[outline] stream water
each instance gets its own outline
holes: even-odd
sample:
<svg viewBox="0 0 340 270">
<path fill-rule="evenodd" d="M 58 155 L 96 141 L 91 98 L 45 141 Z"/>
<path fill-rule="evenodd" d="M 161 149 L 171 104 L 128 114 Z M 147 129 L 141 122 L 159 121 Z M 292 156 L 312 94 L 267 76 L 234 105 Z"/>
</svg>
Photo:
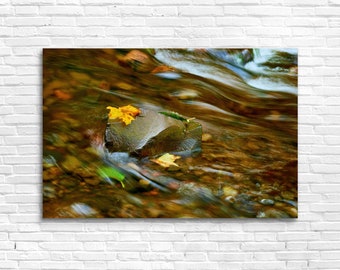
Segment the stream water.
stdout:
<svg viewBox="0 0 340 270">
<path fill-rule="evenodd" d="M 297 218 L 297 51 L 292 49 L 279 50 L 263 49 L 45 49 L 43 55 L 43 217 L 50 218 L 228 218 L 256 217 L 263 218 Z M 107 106 L 121 107 L 129 104 L 142 109 L 156 111 L 172 111 L 200 123 L 203 131 L 201 153 L 194 156 L 186 155 L 175 161 L 179 166 L 162 167 L 151 161 L 151 157 L 140 159 L 121 153 L 112 154 L 124 160 L 121 166 L 109 159 L 112 155 L 105 147 L 104 136 L 108 118 Z M 111 168 L 125 175 L 120 181 L 102 172 Z"/>
</svg>

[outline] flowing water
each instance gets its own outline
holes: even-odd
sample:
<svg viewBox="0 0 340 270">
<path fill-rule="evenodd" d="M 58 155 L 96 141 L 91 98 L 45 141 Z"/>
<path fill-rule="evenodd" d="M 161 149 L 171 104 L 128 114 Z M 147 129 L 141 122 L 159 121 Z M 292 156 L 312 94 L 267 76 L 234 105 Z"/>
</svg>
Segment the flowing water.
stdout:
<svg viewBox="0 0 340 270">
<path fill-rule="evenodd" d="M 43 71 L 43 216 L 47 218 L 122 218 L 131 217 L 142 218 L 151 217 L 192 218 L 241 217 L 288 218 L 297 217 L 297 54 L 296 50 L 245 49 L 76 49 L 44 49 Z M 172 111 L 201 124 L 203 129 L 201 154 L 192 156 L 186 155 L 175 161 L 179 166 L 162 167 L 151 161 L 152 157 L 132 157 L 125 153 L 109 153 L 105 147 L 104 136 L 108 118 L 107 106 L 121 107 L 129 104 L 142 109 L 156 111 Z M 111 176 L 107 171 L 111 169 L 124 177 Z"/>
</svg>

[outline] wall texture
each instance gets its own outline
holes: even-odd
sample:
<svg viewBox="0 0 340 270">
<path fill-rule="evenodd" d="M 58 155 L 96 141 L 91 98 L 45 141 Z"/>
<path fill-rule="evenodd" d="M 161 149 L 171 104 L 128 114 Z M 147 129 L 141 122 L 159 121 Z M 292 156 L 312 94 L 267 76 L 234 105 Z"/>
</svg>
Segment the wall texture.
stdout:
<svg viewBox="0 0 340 270">
<path fill-rule="evenodd" d="M 148 0 L 0 0 L 0 269 L 236 269 L 340 269 L 340 56 L 340 0 L 332 0 Z M 64 222 L 41 219 L 41 85 L 41 48 L 46 47 L 185 47 L 299 47 L 299 219 L 294 221 L 270 220 L 98 220 L 81 220 Z"/>
</svg>

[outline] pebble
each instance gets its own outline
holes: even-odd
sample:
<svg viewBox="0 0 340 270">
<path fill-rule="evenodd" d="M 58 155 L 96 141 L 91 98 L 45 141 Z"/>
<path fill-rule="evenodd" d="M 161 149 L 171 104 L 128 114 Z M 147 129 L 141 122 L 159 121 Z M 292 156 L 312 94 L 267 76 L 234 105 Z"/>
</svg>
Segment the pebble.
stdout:
<svg viewBox="0 0 340 270">
<path fill-rule="evenodd" d="M 172 96 L 174 96 L 181 100 L 187 100 L 194 99 L 198 97 L 198 93 L 194 90 L 188 89 L 183 90 L 177 91 L 172 94 Z"/>
<path fill-rule="evenodd" d="M 172 80 L 178 79 L 181 78 L 181 75 L 177 73 L 173 72 L 164 72 L 160 73 L 155 73 L 156 76 L 167 79 Z"/>
<path fill-rule="evenodd" d="M 280 210 L 275 209 L 273 208 L 269 208 L 262 212 L 260 212 L 257 216 L 257 217 L 266 218 L 289 218 L 290 216 L 286 213 Z"/>
<path fill-rule="evenodd" d="M 282 197 L 287 200 L 294 200 L 295 196 L 295 194 L 289 191 L 283 191 L 281 194 Z"/>
<path fill-rule="evenodd" d="M 150 181 L 144 179 L 140 179 L 139 182 L 140 185 L 144 187 L 146 187 L 150 186 Z"/>
<path fill-rule="evenodd" d="M 273 200 L 269 199 L 261 199 L 260 202 L 261 204 L 266 205 L 274 205 L 275 203 Z"/>
<path fill-rule="evenodd" d="M 88 184 L 92 186 L 94 186 L 98 185 L 101 181 L 102 180 L 98 177 L 94 177 L 90 178 L 85 178 L 84 181 Z"/>
<path fill-rule="evenodd" d="M 150 208 L 149 208 L 145 211 L 147 212 L 147 216 L 151 218 L 156 218 L 160 216 L 162 212 L 160 209 Z"/>
<path fill-rule="evenodd" d="M 139 206 L 143 206 L 143 201 L 137 197 L 131 194 L 128 194 L 125 198 L 128 202 L 134 205 Z"/>
<path fill-rule="evenodd" d="M 81 167 L 82 163 L 74 156 L 68 155 L 62 163 L 61 162 L 61 167 L 66 170 L 66 171 L 71 172 L 75 171 L 77 168 Z"/>
<path fill-rule="evenodd" d="M 59 176 L 61 173 L 60 169 L 57 167 L 50 167 L 50 168 L 43 171 L 43 180 L 46 181 L 52 180 Z"/>
<path fill-rule="evenodd" d="M 82 178 L 90 178 L 96 175 L 96 173 L 95 173 L 91 170 L 81 167 L 77 168 L 74 171 L 75 174 L 80 176 Z"/>
<path fill-rule="evenodd" d="M 53 185 L 49 184 L 44 184 L 43 189 L 43 195 L 44 199 L 52 199 L 56 198 L 56 194 L 55 187 Z"/>
<path fill-rule="evenodd" d="M 182 169 L 178 166 L 172 165 L 170 165 L 167 169 L 167 171 L 172 172 L 178 171 Z"/>
<path fill-rule="evenodd" d="M 65 179 L 61 179 L 59 182 L 59 184 L 65 187 L 66 188 L 71 188 L 77 186 L 79 183 L 79 181 L 73 178 L 63 178 Z"/>
<path fill-rule="evenodd" d="M 210 142 L 212 139 L 212 135 L 207 133 L 203 133 L 202 136 L 202 142 Z"/>
<path fill-rule="evenodd" d="M 229 196 L 233 197 L 237 195 L 238 193 L 238 191 L 229 186 L 224 186 L 223 189 L 223 193 L 225 197 L 231 197 Z"/>
</svg>

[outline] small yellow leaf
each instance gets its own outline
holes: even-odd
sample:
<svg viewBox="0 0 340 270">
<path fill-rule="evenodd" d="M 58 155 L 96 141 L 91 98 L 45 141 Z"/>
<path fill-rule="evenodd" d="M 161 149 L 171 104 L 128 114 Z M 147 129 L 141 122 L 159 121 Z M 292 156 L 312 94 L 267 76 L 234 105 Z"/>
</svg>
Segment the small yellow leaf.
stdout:
<svg viewBox="0 0 340 270">
<path fill-rule="evenodd" d="M 114 107 L 109 106 L 106 108 L 110 110 L 109 115 L 108 114 L 109 119 L 115 119 L 121 117 L 123 113 L 121 111 L 119 108 L 116 108 Z"/>
<path fill-rule="evenodd" d="M 125 106 L 117 108 L 110 106 L 107 107 L 108 111 L 109 109 L 110 111 L 108 115 L 109 119 L 119 119 L 127 125 L 131 124 L 131 123 L 135 118 L 135 117 L 141 113 L 141 111 L 137 108 L 134 107 L 130 105 L 126 105 L 128 106 Z"/>
<path fill-rule="evenodd" d="M 125 123 L 125 125 L 127 125 L 131 124 L 131 123 L 134 119 L 134 117 L 128 114 L 124 114 L 124 112 L 121 117 L 119 119 Z"/>
<path fill-rule="evenodd" d="M 156 159 L 155 159 L 150 160 L 162 166 L 167 168 L 168 167 L 172 165 L 178 167 L 178 166 L 175 162 L 175 160 L 182 158 L 179 156 L 177 156 L 167 153 Z"/>
<path fill-rule="evenodd" d="M 119 108 L 124 114 L 128 114 L 134 117 L 140 114 L 142 112 L 139 109 L 134 107 L 130 105 L 126 105 L 128 106 L 124 106 Z"/>
</svg>

